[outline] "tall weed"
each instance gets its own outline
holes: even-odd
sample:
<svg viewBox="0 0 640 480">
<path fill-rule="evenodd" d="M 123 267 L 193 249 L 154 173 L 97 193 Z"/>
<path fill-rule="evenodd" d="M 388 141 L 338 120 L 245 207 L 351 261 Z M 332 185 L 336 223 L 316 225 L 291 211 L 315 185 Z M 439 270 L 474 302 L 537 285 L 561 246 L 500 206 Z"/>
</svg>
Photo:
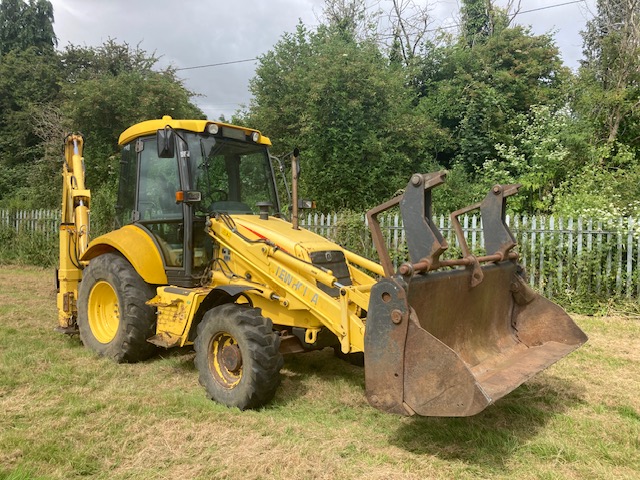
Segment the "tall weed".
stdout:
<svg viewBox="0 0 640 480">
<path fill-rule="evenodd" d="M 16 232 L 13 228 L 3 227 L 0 230 L 0 264 L 34 265 L 44 267 L 49 267 L 55 265 L 58 260 L 58 245 L 57 236 L 40 232 L 28 232 L 24 231 Z"/>
</svg>

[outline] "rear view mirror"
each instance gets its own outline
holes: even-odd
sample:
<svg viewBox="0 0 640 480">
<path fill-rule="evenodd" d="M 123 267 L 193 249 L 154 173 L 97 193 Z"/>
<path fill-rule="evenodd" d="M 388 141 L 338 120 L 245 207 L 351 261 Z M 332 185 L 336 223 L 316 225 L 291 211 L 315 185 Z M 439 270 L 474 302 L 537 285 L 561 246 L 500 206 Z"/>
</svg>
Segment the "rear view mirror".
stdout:
<svg viewBox="0 0 640 480">
<path fill-rule="evenodd" d="M 163 158 L 175 158 L 175 135 L 172 129 L 168 125 L 163 129 L 157 130 L 157 143 L 158 157 Z"/>
<path fill-rule="evenodd" d="M 316 207 L 316 202 L 312 200 L 306 199 L 298 199 L 298 208 L 301 209 L 315 209 Z"/>
</svg>

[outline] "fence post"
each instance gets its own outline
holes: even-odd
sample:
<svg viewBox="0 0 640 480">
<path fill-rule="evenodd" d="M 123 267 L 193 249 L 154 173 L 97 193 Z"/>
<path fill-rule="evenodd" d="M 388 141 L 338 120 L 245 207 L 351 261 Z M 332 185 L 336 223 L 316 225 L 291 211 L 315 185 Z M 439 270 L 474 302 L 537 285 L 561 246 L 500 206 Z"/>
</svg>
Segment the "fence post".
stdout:
<svg viewBox="0 0 640 480">
<path fill-rule="evenodd" d="M 400 247 L 399 244 L 399 214 L 395 212 L 393 222 L 393 250 L 394 254 L 393 257 L 393 261 L 394 269 L 398 269 L 398 252 Z"/>
<path fill-rule="evenodd" d="M 602 260 L 603 257 L 602 252 L 603 239 L 602 228 L 602 221 L 597 221 L 597 233 L 596 238 L 598 259 L 596 266 L 596 292 L 599 296 L 602 290 L 603 263 Z"/>
<path fill-rule="evenodd" d="M 558 261 L 557 280 L 558 291 L 562 291 L 564 286 L 563 277 L 563 262 L 565 258 L 564 251 L 564 237 L 565 233 L 564 228 L 564 220 L 562 217 L 558 217 L 558 228 L 559 238 L 558 245 L 556 251 Z"/>
<path fill-rule="evenodd" d="M 530 273 L 530 277 L 529 281 L 530 285 L 534 285 L 535 278 L 535 274 L 533 266 L 535 265 L 535 261 L 537 252 L 536 246 L 537 234 L 536 230 L 537 224 L 537 218 L 533 216 L 531 226 L 531 243 L 530 241 L 531 249 L 531 263 L 532 267 Z"/>
<path fill-rule="evenodd" d="M 401 217 L 400 214 L 396 213 L 396 214 L 400 220 L 401 229 L 400 232 L 400 238 L 401 244 L 403 247 L 406 243 L 406 235 L 403 222 Z"/>
<path fill-rule="evenodd" d="M 619 297 L 622 292 L 622 260 L 623 238 L 622 240 L 623 221 L 621 217 L 618 222 L 617 241 L 617 253 L 616 257 L 617 262 L 616 285 L 616 293 Z"/>
<path fill-rule="evenodd" d="M 472 251 L 476 251 L 478 247 L 477 240 L 477 215 L 473 215 L 472 217 L 471 236 L 471 249 Z"/>
<path fill-rule="evenodd" d="M 574 268 L 574 260 L 573 253 L 574 245 L 573 241 L 574 233 L 574 222 L 572 216 L 568 220 L 568 257 L 569 261 L 567 265 L 567 281 L 568 285 L 573 286 L 572 281 L 573 274 Z"/>
<path fill-rule="evenodd" d="M 627 248 L 626 271 L 626 297 L 631 299 L 632 275 L 633 271 L 632 267 L 633 255 L 633 223 L 633 219 L 629 216 L 627 226 Z"/>
<path fill-rule="evenodd" d="M 637 252 L 636 266 L 636 270 L 640 270 L 640 235 L 638 235 L 637 244 L 636 246 Z M 636 292 L 636 297 L 640 299 L 640 275 L 636 275 L 635 278 L 637 283 Z M 636 224 L 638 223 L 636 219 Z"/>
<path fill-rule="evenodd" d="M 587 278 L 587 273 L 584 268 L 580 269 L 580 265 L 584 265 L 584 262 L 582 258 L 583 242 L 583 218 L 578 216 L 577 223 L 577 240 L 576 253 L 578 262 L 576 272 L 576 287 L 579 291 L 581 285 L 584 285 L 583 281 Z M 585 291 L 588 291 L 588 282 L 586 282 Z"/>
<path fill-rule="evenodd" d="M 612 234 L 609 230 L 606 235 L 607 251 L 607 255 L 605 273 L 606 291 L 608 297 L 611 293 L 611 289 L 612 281 L 611 283 L 612 267 Z"/>
<path fill-rule="evenodd" d="M 556 235 L 555 224 L 555 219 L 552 215 L 549 219 L 549 239 L 548 258 L 550 265 L 557 265 L 562 262 L 553 261 L 556 253 L 556 249 L 555 239 Z M 555 282 L 554 273 L 549 267 L 547 277 L 547 297 L 551 299 L 553 295 L 553 287 Z"/>
<path fill-rule="evenodd" d="M 546 277 L 546 273 L 544 270 L 544 260 L 546 248 L 544 243 L 545 239 L 545 221 L 544 217 L 540 217 L 540 237 L 539 244 L 540 248 L 538 264 L 539 266 L 539 276 L 538 283 L 540 291 L 544 291 L 544 287 L 545 285 L 544 281 Z"/>
<path fill-rule="evenodd" d="M 526 215 L 524 215 L 521 220 L 521 236 L 522 240 L 520 243 L 520 254 L 521 256 L 520 260 L 524 270 L 526 273 L 527 267 L 527 261 L 529 257 L 527 253 L 528 245 L 528 238 L 527 231 L 528 219 Z"/>
</svg>

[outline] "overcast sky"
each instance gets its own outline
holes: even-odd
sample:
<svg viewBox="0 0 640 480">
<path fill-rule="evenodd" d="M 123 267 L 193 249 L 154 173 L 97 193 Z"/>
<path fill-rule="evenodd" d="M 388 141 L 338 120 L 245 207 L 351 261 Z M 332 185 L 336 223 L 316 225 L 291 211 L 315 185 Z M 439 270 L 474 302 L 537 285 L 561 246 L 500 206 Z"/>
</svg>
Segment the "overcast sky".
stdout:
<svg viewBox="0 0 640 480">
<path fill-rule="evenodd" d="M 311 27 L 318 26 L 324 0 L 266 0 L 249 2 L 222 0 L 76 0 L 50 0 L 54 7 L 55 21 L 54 27 L 59 41 L 59 48 L 64 48 L 67 44 L 97 46 L 110 38 L 161 55 L 161 66 L 170 65 L 182 68 L 254 58 L 269 51 L 285 32 L 293 32 L 299 20 Z M 596 0 L 590 0 L 564 5 L 573 0 L 521 0 L 521 11 L 542 9 L 517 16 L 517 23 L 530 26 L 535 34 L 553 33 L 565 64 L 575 69 L 581 57 L 582 40 L 579 33 L 584 27 L 586 21 L 592 17 Z M 178 71 L 188 89 L 202 95 L 194 99 L 209 118 L 216 119 L 223 113 L 228 119 L 232 113 L 249 102 L 248 80 L 254 75 L 255 61 L 213 67 Z M 429 0 L 434 27 L 456 25 L 459 21 L 458 0 Z M 376 0 L 385 11 L 389 0 Z M 506 5 L 507 0 L 497 0 L 498 5 Z"/>
</svg>

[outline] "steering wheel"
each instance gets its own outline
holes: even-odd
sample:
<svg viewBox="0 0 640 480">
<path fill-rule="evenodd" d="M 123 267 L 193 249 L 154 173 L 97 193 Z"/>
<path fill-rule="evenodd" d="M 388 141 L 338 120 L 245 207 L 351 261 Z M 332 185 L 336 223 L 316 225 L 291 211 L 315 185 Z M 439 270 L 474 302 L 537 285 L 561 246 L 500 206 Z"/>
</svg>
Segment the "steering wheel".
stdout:
<svg viewBox="0 0 640 480">
<path fill-rule="evenodd" d="M 209 192 L 208 196 L 211 201 L 211 203 L 214 203 L 218 201 L 228 201 L 228 193 L 225 191 L 221 189 L 213 189 Z"/>
</svg>

